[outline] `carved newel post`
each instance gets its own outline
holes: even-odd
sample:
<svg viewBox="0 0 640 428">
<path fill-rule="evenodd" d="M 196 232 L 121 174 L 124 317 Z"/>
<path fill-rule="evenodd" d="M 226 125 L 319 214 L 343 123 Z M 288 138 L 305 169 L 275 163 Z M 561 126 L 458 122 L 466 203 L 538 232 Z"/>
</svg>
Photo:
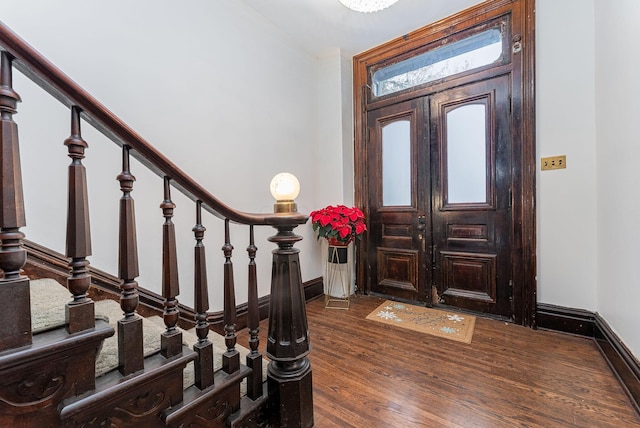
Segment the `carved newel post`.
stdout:
<svg viewBox="0 0 640 428">
<path fill-rule="evenodd" d="M 268 368 L 268 388 L 273 409 L 279 411 L 280 427 L 313 427 L 312 371 L 308 356 L 310 349 L 304 294 L 302 284 L 298 249 L 294 248 L 294 244 L 303 238 L 293 233 L 293 229 L 307 221 L 307 217 L 296 213 L 296 206 L 293 201 L 300 189 L 294 176 L 287 174 L 295 180 L 294 191 L 287 197 L 273 188 L 279 185 L 277 180 L 281 173 L 272 180 L 272 192 L 277 201 L 274 207 L 276 212 L 272 224 L 279 232 L 268 239 L 279 246 L 273 252 L 269 326 L 266 352 L 270 362 Z M 288 184 L 280 184 L 286 188 Z"/>
</svg>

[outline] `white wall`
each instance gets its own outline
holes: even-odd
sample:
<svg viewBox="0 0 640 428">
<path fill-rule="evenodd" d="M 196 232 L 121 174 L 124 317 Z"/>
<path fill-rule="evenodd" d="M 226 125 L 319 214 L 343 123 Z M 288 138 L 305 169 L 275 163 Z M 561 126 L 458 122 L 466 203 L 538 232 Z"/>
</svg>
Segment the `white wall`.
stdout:
<svg viewBox="0 0 640 428">
<path fill-rule="evenodd" d="M 536 56 L 537 212 L 538 301 L 567 307 L 597 310 L 597 255 L 596 140 L 594 73 L 594 17 L 593 0 L 536 0 Z M 563 170 L 540 171 L 540 157 L 567 155 L 567 168 Z"/>
<path fill-rule="evenodd" d="M 249 212 L 270 212 L 273 202 L 267 187 L 272 176 L 286 170 L 298 176 L 302 189 L 298 202 L 301 212 L 317 207 L 315 196 L 317 161 L 313 155 L 318 145 L 316 91 L 316 60 L 296 47 L 273 26 L 241 2 L 193 0 L 187 4 L 166 0 L 87 2 L 82 0 L 34 1 L 6 0 L 2 6 L 2 21 L 43 54 L 211 192 L 232 207 Z M 69 162 L 63 142 L 69 135 L 69 113 L 16 73 L 14 86 L 24 99 L 15 118 L 20 127 L 27 216 L 26 237 L 63 253 L 66 203 L 66 169 Z M 85 162 L 89 177 L 93 247 L 92 265 L 116 274 L 117 258 L 117 204 L 121 193 L 115 177 L 121 171 L 119 150 L 84 123 L 83 135 L 90 145 Z M 141 275 L 140 285 L 160 293 L 162 181 L 135 163 L 131 171 L 137 178 L 133 193 L 136 204 Z M 174 191 L 172 196 L 177 205 L 175 221 L 179 233 L 181 301 L 192 306 L 193 204 Z M 221 309 L 222 224 L 205 215 L 206 237 L 212 310 Z M 269 294 L 272 244 L 265 239 L 276 230 L 260 227 L 257 236 L 260 295 Z M 245 300 L 247 232 L 232 230 L 238 302 Z M 301 243 L 303 281 L 320 276 L 321 268 L 314 254 L 316 244 L 309 225 L 295 229 L 306 238 Z"/>
<path fill-rule="evenodd" d="M 640 355 L 640 336 L 637 332 L 640 316 L 637 305 L 640 300 L 640 275 L 636 268 L 640 255 L 640 204 L 634 196 L 640 186 L 640 176 L 637 161 L 640 157 L 640 148 L 637 137 L 640 133 L 640 108 L 633 95 L 640 92 L 640 86 L 636 76 L 640 61 L 632 43 L 634 30 L 640 20 L 640 3 L 634 0 L 562 0 L 537 0 L 536 12 L 537 112 L 537 157 L 567 154 L 567 170 L 538 172 L 537 202 L 538 206 L 538 301 L 567 307 L 588 309 L 599 312 L 635 356 Z"/>
<path fill-rule="evenodd" d="M 318 143 L 314 155 L 316 168 L 315 175 L 315 210 L 330 205 L 343 204 L 351 206 L 353 202 L 353 112 L 352 75 L 351 58 L 346 57 L 338 48 L 324 53 L 318 59 L 318 83 L 317 88 L 318 120 Z M 326 248 L 324 240 L 316 242 L 316 253 L 313 255 L 321 265 L 326 254 Z M 325 291 L 328 286 L 325 282 Z"/>
<path fill-rule="evenodd" d="M 637 0 L 595 1 L 597 134 L 598 218 L 598 311 L 636 356 L 640 356 L 640 312 L 637 307 L 640 302 L 640 272 L 637 268 L 640 258 L 640 166 L 640 107 L 636 99 L 640 91 L 640 83 L 637 78 L 640 67 L 640 51 L 634 43 L 637 27 L 640 22 L 640 4 Z"/>
<path fill-rule="evenodd" d="M 338 48 L 322 55 L 318 60 L 318 84 L 317 88 L 318 118 L 318 145 L 316 149 L 315 157 L 318 168 L 316 176 L 317 201 L 319 205 L 315 209 L 331 204 L 353 204 L 353 115 L 351 59 L 344 56 Z"/>
</svg>

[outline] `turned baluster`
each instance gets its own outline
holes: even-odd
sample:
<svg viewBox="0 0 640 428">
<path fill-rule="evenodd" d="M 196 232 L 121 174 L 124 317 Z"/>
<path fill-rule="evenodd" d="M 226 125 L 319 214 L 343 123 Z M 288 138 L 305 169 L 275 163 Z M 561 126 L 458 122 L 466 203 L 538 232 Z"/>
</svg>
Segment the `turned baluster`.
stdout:
<svg viewBox="0 0 640 428">
<path fill-rule="evenodd" d="M 262 355 L 258 352 L 259 342 L 259 324 L 260 320 L 257 285 L 257 278 L 255 258 L 257 250 L 254 238 L 254 226 L 250 225 L 250 242 L 247 251 L 249 256 L 248 275 L 248 318 L 249 342 L 250 352 L 246 357 L 246 365 L 252 369 L 252 373 L 247 380 L 247 396 L 253 400 L 261 397 L 263 392 L 262 381 Z"/>
<path fill-rule="evenodd" d="M 130 172 L 129 159 L 129 148 L 126 144 L 123 148 L 122 171 L 117 177 L 123 194 L 120 200 L 119 227 L 119 276 L 122 282 L 120 286 L 121 290 L 120 305 L 125 317 L 118 321 L 118 343 L 119 371 L 125 376 L 144 369 L 142 320 L 135 312 L 139 302 L 139 297 L 137 289 L 138 285 L 135 279 L 139 275 L 134 201 L 131 195 L 135 178 Z"/>
<path fill-rule="evenodd" d="M 236 316 L 235 289 L 233 273 L 233 265 L 231 259 L 233 248 L 230 242 L 229 219 L 225 219 L 225 243 L 222 248 L 225 257 L 224 270 L 224 316 L 225 344 L 227 349 L 223 356 L 223 371 L 229 374 L 239 370 L 239 353 L 235 348 L 237 338 L 236 335 Z"/>
<path fill-rule="evenodd" d="M 162 282 L 163 296 L 165 299 L 163 317 L 166 328 L 161 337 L 161 354 L 166 358 L 180 354 L 182 351 L 182 332 L 176 327 L 179 317 L 178 302 L 176 297 L 179 293 L 177 251 L 175 233 L 175 226 L 172 220 L 174 210 L 176 206 L 171 200 L 170 193 L 170 178 L 165 176 L 164 179 L 164 201 L 160 204 L 165 220 L 163 227 L 162 275 Z"/>
<path fill-rule="evenodd" d="M 4 274 L 0 281 L 0 300 L 5 307 L 0 313 L 0 323 L 3 327 L 3 334 L 0 338 L 0 351 L 30 344 L 32 339 L 30 309 L 29 279 L 19 273 L 26 262 L 27 255 L 22 243 L 25 234 L 18 229 L 26 225 L 24 207 L 17 124 L 12 120 L 21 97 L 12 89 L 12 56 L 6 52 L 2 52 L 0 58 L 0 161 L 2 181 L 0 215 L 0 268 Z"/>
<path fill-rule="evenodd" d="M 82 163 L 88 143 L 81 138 L 80 119 L 81 108 L 73 106 L 71 110 L 71 135 L 64 143 L 68 149 L 68 156 L 72 159 L 68 169 L 68 200 L 67 221 L 66 256 L 72 259 L 69 264 L 70 275 L 67 279 L 67 286 L 73 297 L 73 301 L 67 303 L 65 307 L 67 332 L 73 333 L 95 327 L 94 317 L 95 313 L 93 301 L 86 296 L 91 283 L 91 277 L 89 273 L 89 261 L 85 258 L 91 255 L 91 242 L 86 174 L 86 169 Z"/>
<path fill-rule="evenodd" d="M 207 320 L 207 312 L 209 308 L 207 274 L 206 266 L 205 247 L 203 243 L 204 234 L 207 229 L 202 225 L 201 216 L 201 210 L 202 202 L 198 200 L 196 203 L 196 224 L 193 228 L 196 244 L 194 250 L 194 282 L 196 333 L 199 341 L 192 347 L 198 355 L 195 365 L 195 384 L 199 389 L 204 389 L 214 384 L 213 351 L 213 344 L 208 340 L 209 324 Z"/>
</svg>

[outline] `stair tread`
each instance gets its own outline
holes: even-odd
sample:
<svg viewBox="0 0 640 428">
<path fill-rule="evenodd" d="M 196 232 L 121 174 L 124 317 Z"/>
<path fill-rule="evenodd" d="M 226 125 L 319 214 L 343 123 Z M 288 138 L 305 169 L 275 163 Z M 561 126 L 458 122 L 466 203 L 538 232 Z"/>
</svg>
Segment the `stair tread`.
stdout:
<svg viewBox="0 0 640 428">
<path fill-rule="evenodd" d="M 54 279 L 43 278 L 30 281 L 32 317 L 32 328 L 34 334 L 54 328 L 65 326 L 65 304 L 73 299 L 67 288 Z M 96 361 L 96 377 L 101 376 L 118 368 L 118 353 L 117 322 L 123 315 L 119 303 L 113 300 L 94 301 L 96 317 L 104 318 L 116 332 L 114 336 L 107 338 L 104 342 Z M 143 327 L 143 351 L 146 358 L 160 351 L 161 341 L 161 335 L 165 330 L 164 319 L 156 315 L 149 317 L 142 317 Z M 214 370 L 219 371 L 222 366 L 222 355 L 226 350 L 225 338 L 214 331 L 209 331 L 208 338 L 212 343 L 214 348 Z M 183 386 L 185 389 L 194 384 L 194 371 L 193 362 L 190 362 L 185 369 Z M 192 348 L 198 339 L 194 328 L 187 330 L 182 330 L 183 336 L 183 343 Z M 243 346 L 236 344 L 236 349 L 240 355 L 241 361 L 244 361 L 250 350 Z M 265 382 L 267 375 L 267 362 L 265 358 L 262 376 Z M 241 386 L 242 394 L 246 392 L 246 379 Z"/>
<path fill-rule="evenodd" d="M 64 305 L 68 302 L 72 300 L 72 296 L 68 289 L 60 284 L 55 280 L 47 278 L 35 280 L 30 280 L 30 293 L 32 330 L 34 334 L 53 328 L 61 327 L 65 325 L 65 312 Z"/>
</svg>

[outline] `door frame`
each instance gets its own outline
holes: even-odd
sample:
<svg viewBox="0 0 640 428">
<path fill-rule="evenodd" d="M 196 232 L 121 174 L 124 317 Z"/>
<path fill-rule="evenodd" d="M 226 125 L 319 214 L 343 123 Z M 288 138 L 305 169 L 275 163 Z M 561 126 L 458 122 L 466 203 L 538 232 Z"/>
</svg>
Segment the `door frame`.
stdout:
<svg viewBox="0 0 640 428">
<path fill-rule="evenodd" d="M 510 44 L 514 48 L 511 63 L 457 78 L 456 83 L 465 84 L 479 79 L 481 72 L 487 75 L 511 74 L 512 139 L 514 143 L 512 157 L 512 199 L 513 238 L 511 254 L 513 289 L 513 321 L 518 324 L 535 327 L 536 301 L 536 273 L 535 176 L 536 172 L 535 145 L 535 0 L 489 0 L 353 57 L 354 89 L 354 168 L 355 202 L 368 216 L 367 137 L 367 112 L 372 109 L 420 96 L 425 92 L 418 87 L 391 97 L 369 98 L 369 66 L 390 62 L 415 50 L 444 40 L 452 35 L 505 15 L 510 15 L 512 29 Z M 366 233 L 356 249 L 356 284 L 367 292 L 370 281 L 367 263 L 368 240 Z M 451 88 L 452 82 L 434 82 L 427 91 L 434 92 L 434 87 Z"/>
</svg>

